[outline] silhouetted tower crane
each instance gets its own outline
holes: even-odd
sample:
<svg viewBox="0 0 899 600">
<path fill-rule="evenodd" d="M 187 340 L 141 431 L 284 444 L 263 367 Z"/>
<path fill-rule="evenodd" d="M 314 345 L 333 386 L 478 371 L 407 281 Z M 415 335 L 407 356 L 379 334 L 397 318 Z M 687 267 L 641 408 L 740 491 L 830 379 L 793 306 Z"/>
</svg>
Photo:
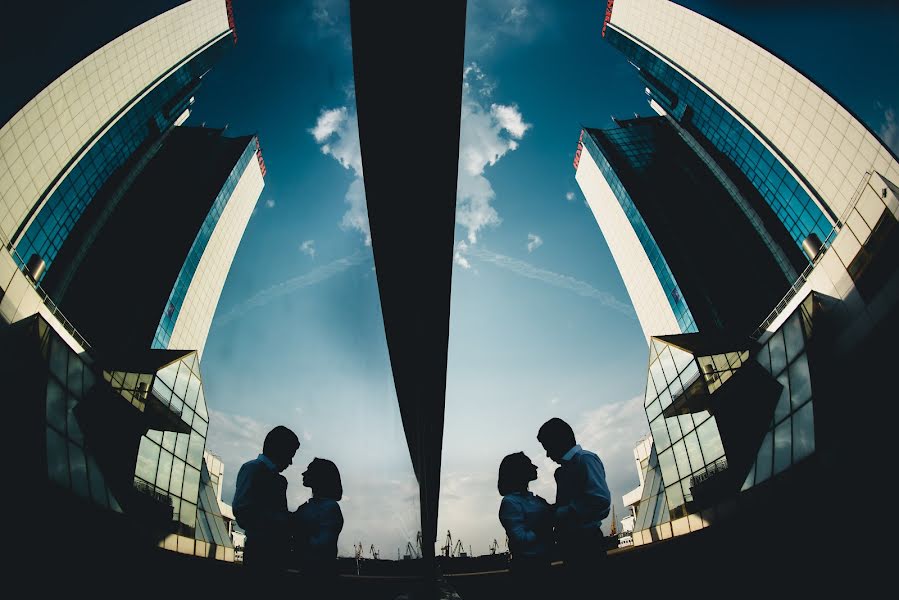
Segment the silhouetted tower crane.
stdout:
<svg viewBox="0 0 899 600">
<path fill-rule="evenodd" d="M 453 549 L 451 532 L 448 529 L 445 544 L 441 549 L 441 554 L 445 557 L 450 557 Z"/>
<path fill-rule="evenodd" d="M 498 549 L 498 542 L 495 538 L 489 548 L 490 552 L 491 555 L 495 555 L 497 553 Z"/>
<path fill-rule="evenodd" d="M 373 559 L 378 559 L 379 557 L 379 553 L 376 549 L 373 543 L 370 547 L 370 552 Z"/>
<path fill-rule="evenodd" d="M 457 542 L 452 552 L 452 557 L 466 557 L 469 555 L 464 551 L 464 547 L 461 539 L 457 541 Z"/>
<path fill-rule="evenodd" d="M 612 507 L 612 516 L 610 528 L 610 536 L 617 536 L 617 524 L 614 504 Z"/>
</svg>

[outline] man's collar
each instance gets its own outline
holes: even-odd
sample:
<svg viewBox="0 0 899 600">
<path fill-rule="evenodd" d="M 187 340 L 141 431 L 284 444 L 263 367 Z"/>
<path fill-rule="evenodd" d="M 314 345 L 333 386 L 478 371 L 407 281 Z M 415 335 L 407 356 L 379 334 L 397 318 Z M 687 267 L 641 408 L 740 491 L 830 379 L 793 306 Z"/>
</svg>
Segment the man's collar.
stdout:
<svg viewBox="0 0 899 600">
<path fill-rule="evenodd" d="M 567 452 L 562 456 L 562 461 L 566 462 L 571 460 L 574 456 L 582 450 L 581 446 L 576 444 Z"/>
<path fill-rule="evenodd" d="M 274 462 L 270 458 L 263 454 L 259 454 L 258 459 L 268 468 L 273 472 L 277 472 L 277 468 Z"/>
</svg>

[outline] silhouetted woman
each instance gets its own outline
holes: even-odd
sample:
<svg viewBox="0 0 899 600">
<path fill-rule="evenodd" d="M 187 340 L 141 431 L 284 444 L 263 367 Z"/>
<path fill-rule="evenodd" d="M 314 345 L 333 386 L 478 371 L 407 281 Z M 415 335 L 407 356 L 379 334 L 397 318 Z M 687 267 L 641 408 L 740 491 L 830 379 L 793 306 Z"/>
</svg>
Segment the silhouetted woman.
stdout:
<svg viewBox="0 0 899 600">
<path fill-rule="evenodd" d="M 553 540 L 552 529 L 552 509 L 545 499 L 528 491 L 529 482 L 537 479 L 537 468 L 523 452 L 507 455 L 501 462 L 498 479 L 498 491 L 503 497 L 499 512 L 499 518 L 507 534 L 512 559 L 511 569 L 518 591 L 525 597 L 539 597 L 541 587 L 545 585 L 549 570 Z"/>
<path fill-rule="evenodd" d="M 312 497 L 297 509 L 294 516 L 296 550 L 302 572 L 320 584 L 336 576 L 337 562 L 337 542 L 344 523 L 343 517 L 338 502 L 342 497 L 342 486 L 339 472 L 334 462 L 316 457 L 308 466 L 303 475 L 303 485 L 312 489 Z"/>
</svg>

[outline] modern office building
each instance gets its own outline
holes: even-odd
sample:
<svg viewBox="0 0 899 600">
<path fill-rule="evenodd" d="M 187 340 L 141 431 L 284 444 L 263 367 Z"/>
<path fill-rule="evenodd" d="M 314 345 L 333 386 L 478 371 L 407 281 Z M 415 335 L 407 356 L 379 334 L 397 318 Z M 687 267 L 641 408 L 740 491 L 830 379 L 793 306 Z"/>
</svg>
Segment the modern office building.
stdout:
<svg viewBox="0 0 899 600">
<path fill-rule="evenodd" d="M 56 301 L 93 345 L 109 353 L 124 349 L 158 348 L 203 350 L 214 312 L 237 247 L 264 185 L 261 153 L 255 136 L 226 138 L 221 130 L 183 127 L 174 128 L 153 158 L 131 184 L 113 210 L 102 218 L 103 226 L 97 230 L 98 213 L 107 209 L 100 203 L 88 211 L 61 248 L 57 260 L 60 267 L 46 276 L 47 287 L 65 290 Z"/>
<path fill-rule="evenodd" d="M 634 461 L 640 484 L 634 489 L 622 496 L 622 502 L 628 513 L 621 521 L 621 532 L 619 536 L 619 547 L 633 546 L 633 539 L 632 535 L 635 525 L 638 507 L 643 494 L 643 488 L 648 470 L 648 464 L 653 445 L 652 435 L 647 435 L 638 441 L 633 448 Z"/>
<path fill-rule="evenodd" d="M 679 134 L 678 129 L 663 116 L 619 121 L 617 128 L 607 130 L 585 129 L 579 143 L 576 179 L 596 217 L 619 268 L 646 337 L 662 333 L 682 333 L 725 328 L 748 329 L 758 324 L 782 295 L 796 271 L 785 272 L 747 214 L 758 215 L 754 207 L 740 203 L 741 191 L 724 185 L 704 161 Z M 798 249 L 791 248 L 789 267 L 803 260 Z M 754 272 L 752 285 L 746 285 L 745 272 Z M 788 240 L 785 228 L 779 227 L 775 231 Z"/>
<path fill-rule="evenodd" d="M 146 21 L 107 43 L 64 72 L 17 111 L 0 129 L 0 240 L 12 250 L 21 269 L 33 255 L 43 261 L 43 268 L 33 267 L 38 280 L 53 268 L 58 251 L 86 208 L 96 200 L 113 203 L 156 150 L 167 132 L 186 118 L 201 78 L 232 44 L 234 26 L 229 0 L 191 0 Z"/>
<path fill-rule="evenodd" d="M 870 453 L 844 432 L 852 401 L 883 393 L 878 374 L 889 368 L 892 353 L 884 352 L 899 331 L 899 226 L 899 161 L 861 121 L 811 80 L 763 48 L 719 24 L 674 3 L 661 0 L 610 0 L 601 34 L 636 67 L 653 108 L 722 185 L 784 275 L 795 272 L 758 326 L 685 326 L 674 309 L 683 277 L 662 248 L 660 261 L 645 241 L 665 237 L 621 201 L 621 183 L 597 166 L 605 156 L 590 130 L 583 133 L 575 162 L 577 177 L 608 241 L 649 340 L 649 364 L 644 405 L 653 440 L 632 535 L 634 546 L 700 530 L 711 524 L 740 518 L 758 528 L 786 505 L 803 507 L 792 524 L 809 534 L 832 512 L 818 504 L 836 472 L 846 488 L 874 477 L 863 458 Z M 743 268 L 739 274 L 747 289 L 758 282 L 756 268 Z"/>
</svg>

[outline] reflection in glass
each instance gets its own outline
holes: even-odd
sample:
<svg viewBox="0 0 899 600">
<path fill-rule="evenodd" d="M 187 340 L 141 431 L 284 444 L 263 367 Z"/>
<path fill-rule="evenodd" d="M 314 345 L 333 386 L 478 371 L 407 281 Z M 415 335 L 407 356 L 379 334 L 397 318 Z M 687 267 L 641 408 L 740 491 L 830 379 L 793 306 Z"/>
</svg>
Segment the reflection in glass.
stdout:
<svg viewBox="0 0 899 600">
<path fill-rule="evenodd" d="M 674 457 L 673 449 L 669 449 L 658 454 L 658 458 L 663 480 L 666 482 L 673 482 L 679 479 L 677 468 Z"/>
<path fill-rule="evenodd" d="M 782 331 L 779 330 L 771 336 L 768 344 L 771 361 L 771 372 L 776 375 L 780 373 L 786 366 L 786 354 Z"/>
<path fill-rule="evenodd" d="M 787 361 L 792 361 L 804 348 L 804 341 L 801 326 L 799 313 L 795 312 L 786 322 L 782 328 L 784 336 Z"/>
<path fill-rule="evenodd" d="M 788 373 L 784 372 L 775 378 L 782 387 L 780 397 L 775 408 L 774 418 L 774 422 L 777 423 L 790 414 L 791 410 L 790 401 L 790 385 Z"/>
<path fill-rule="evenodd" d="M 711 463 L 724 455 L 724 451 L 723 444 L 714 417 L 707 420 L 697 428 L 696 432 L 707 464 Z"/>
<path fill-rule="evenodd" d="M 774 432 L 774 474 L 779 473 L 790 466 L 792 459 L 792 435 L 790 419 L 787 419 L 776 428 Z"/>
<path fill-rule="evenodd" d="M 803 353 L 790 365 L 789 371 L 789 375 L 791 386 L 791 396 L 792 406 L 794 409 L 800 406 L 810 398 L 812 393 L 808 363 L 807 358 L 807 354 Z"/>
<path fill-rule="evenodd" d="M 69 475 L 67 445 L 64 439 L 52 429 L 46 429 L 47 437 L 47 455 L 48 475 L 51 480 L 62 486 L 69 487 Z"/>
<path fill-rule="evenodd" d="M 683 478 L 692 473 L 693 469 L 691 467 L 688 457 L 684 440 L 681 440 L 673 445 L 672 447 L 679 472 Z M 666 479 L 666 483 L 673 480 Z"/>
<path fill-rule="evenodd" d="M 814 420 L 813 411 L 813 403 L 809 402 L 795 413 L 793 420 L 793 447 L 794 461 L 799 461 L 813 453 L 815 449 Z"/>
</svg>

